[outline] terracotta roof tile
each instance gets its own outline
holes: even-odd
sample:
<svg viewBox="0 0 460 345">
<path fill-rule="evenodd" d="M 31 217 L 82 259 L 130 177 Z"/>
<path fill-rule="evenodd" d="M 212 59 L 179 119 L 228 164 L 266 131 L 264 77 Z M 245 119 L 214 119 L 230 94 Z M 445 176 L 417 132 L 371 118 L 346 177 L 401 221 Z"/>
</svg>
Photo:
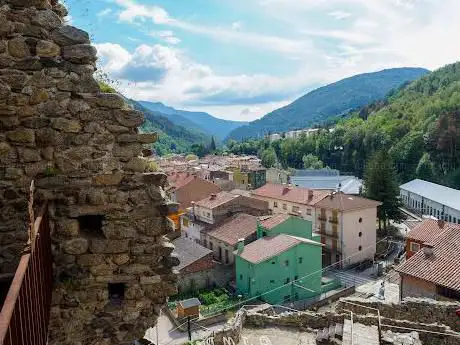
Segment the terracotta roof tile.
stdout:
<svg viewBox="0 0 460 345">
<path fill-rule="evenodd" d="M 239 238 L 246 238 L 256 233 L 257 229 L 257 217 L 243 213 L 239 213 L 223 221 L 219 225 L 212 229 L 207 232 L 208 236 L 209 235 L 232 246 L 238 243 Z"/>
<path fill-rule="evenodd" d="M 223 204 L 232 200 L 239 197 L 239 195 L 234 194 L 227 192 L 223 191 L 216 194 L 212 194 L 205 198 L 196 202 L 197 207 L 198 206 L 205 207 L 211 209 L 212 209 Z"/>
<path fill-rule="evenodd" d="M 381 202 L 353 195 L 343 194 L 345 193 L 338 193 L 330 194 L 315 204 L 316 207 L 321 208 L 331 209 L 335 209 L 343 211 L 348 211 L 360 209 L 371 208 L 376 207 L 381 205 Z"/>
<path fill-rule="evenodd" d="M 447 229 L 441 234 L 431 243 L 425 244 L 432 246 L 432 255 L 426 255 L 423 249 L 419 251 L 404 263 L 396 268 L 398 272 L 418 278 L 442 286 L 458 291 L 460 291 L 460 229 L 452 227 Z"/>
<path fill-rule="evenodd" d="M 321 246 L 320 243 L 311 240 L 284 234 L 280 234 L 272 237 L 270 236 L 261 238 L 245 246 L 242 252 L 239 254 L 241 258 L 253 263 L 259 263 L 264 261 L 286 251 L 287 250 L 298 245 L 298 244 L 305 243 Z"/>
<path fill-rule="evenodd" d="M 312 190 L 305 188 L 293 186 L 284 185 L 280 184 L 272 184 L 268 183 L 252 192 L 253 196 L 258 196 L 287 201 L 300 204 L 311 205 L 315 204 L 327 196 L 329 193 L 328 191 L 320 190 Z"/>
<path fill-rule="evenodd" d="M 288 219 L 290 218 L 290 215 L 286 214 L 280 214 L 282 213 L 271 216 L 263 217 L 259 218 L 259 222 L 265 229 L 270 230 L 278 225 L 283 223 Z"/>
<path fill-rule="evenodd" d="M 178 182 L 180 186 L 175 188 L 175 192 L 176 200 L 180 205 L 180 209 L 185 209 L 191 206 L 191 202 L 200 200 L 209 196 L 214 193 L 218 193 L 221 191 L 220 187 L 213 183 L 208 181 L 201 178 L 192 176 L 191 180 L 188 178 L 184 179 L 180 178 Z"/>
<path fill-rule="evenodd" d="M 187 184 L 194 179 L 195 179 L 195 176 L 189 173 L 181 172 L 174 172 L 170 174 L 169 174 L 167 178 L 171 188 L 175 188 L 177 189 Z"/>
<path fill-rule="evenodd" d="M 426 219 L 419 223 L 407 234 L 407 238 L 422 242 L 429 242 L 433 241 L 441 234 L 446 230 L 452 228 L 458 229 L 460 232 L 460 224 L 449 223 L 444 221 L 431 219 Z"/>
</svg>

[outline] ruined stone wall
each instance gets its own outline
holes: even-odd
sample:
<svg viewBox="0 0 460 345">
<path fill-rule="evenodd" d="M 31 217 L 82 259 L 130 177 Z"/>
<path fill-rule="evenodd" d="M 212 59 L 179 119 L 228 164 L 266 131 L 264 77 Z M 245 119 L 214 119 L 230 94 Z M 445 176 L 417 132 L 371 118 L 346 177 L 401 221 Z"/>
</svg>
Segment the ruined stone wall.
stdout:
<svg viewBox="0 0 460 345">
<path fill-rule="evenodd" d="M 174 229 L 166 216 L 171 205 L 165 201 L 164 187 L 167 177 L 161 173 L 149 173 L 149 163 L 138 157 L 144 144 L 156 141 L 155 134 L 138 134 L 137 128 L 143 121 L 143 114 L 127 107 L 119 95 L 101 93 L 94 78 L 96 49 L 90 45 L 88 33 L 62 23 L 67 10 L 50 0 L 0 0 L 0 203 L 2 211 L 0 221 L 0 274 L 14 272 L 20 252 L 27 238 L 27 193 L 31 179 L 36 182 L 36 204 L 49 201 L 53 245 L 55 281 L 51 314 L 50 344 L 127 344 L 143 336 L 146 329 L 155 324 L 159 309 L 170 295 L 176 292 L 176 277 L 171 268 L 179 262 L 171 253 L 174 247 L 162 236 Z"/>
</svg>

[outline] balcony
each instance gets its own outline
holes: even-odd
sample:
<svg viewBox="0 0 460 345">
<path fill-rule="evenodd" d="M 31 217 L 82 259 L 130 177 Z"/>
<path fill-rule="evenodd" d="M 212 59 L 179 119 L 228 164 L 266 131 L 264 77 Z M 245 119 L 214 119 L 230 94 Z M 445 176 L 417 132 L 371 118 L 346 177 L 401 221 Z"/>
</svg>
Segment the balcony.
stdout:
<svg viewBox="0 0 460 345">
<path fill-rule="evenodd" d="M 329 217 L 328 221 L 333 224 L 337 224 L 339 223 L 338 218 Z"/>
</svg>

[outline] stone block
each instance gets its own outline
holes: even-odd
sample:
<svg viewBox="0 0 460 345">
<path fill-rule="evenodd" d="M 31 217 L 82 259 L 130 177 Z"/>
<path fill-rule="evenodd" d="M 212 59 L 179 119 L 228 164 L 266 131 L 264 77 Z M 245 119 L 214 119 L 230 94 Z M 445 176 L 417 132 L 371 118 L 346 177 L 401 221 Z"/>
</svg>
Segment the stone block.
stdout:
<svg viewBox="0 0 460 345">
<path fill-rule="evenodd" d="M 104 236 L 108 239 L 125 239 L 132 238 L 136 237 L 137 234 L 135 229 L 128 224 L 130 223 L 113 221 L 105 226 L 103 229 Z"/>
<path fill-rule="evenodd" d="M 79 223 L 77 220 L 73 219 L 69 219 L 65 220 L 61 220 L 56 223 L 56 228 L 57 234 L 66 237 L 76 237 L 78 236 L 80 232 Z"/>
<path fill-rule="evenodd" d="M 96 61 L 97 57 L 97 51 L 95 47 L 89 44 L 76 44 L 78 45 L 67 46 L 63 47 L 62 51 L 62 55 L 64 59 L 69 61 L 73 63 L 77 63 L 86 64 Z"/>
<path fill-rule="evenodd" d="M 119 95 L 115 93 L 101 93 L 95 98 L 95 102 L 98 106 L 113 109 L 118 109 L 122 108 L 126 105 L 124 99 Z"/>
<path fill-rule="evenodd" d="M 28 164 L 25 165 L 25 174 L 30 177 L 35 177 L 38 175 L 44 174 L 52 165 L 49 163 L 45 161 L 39 161 L 39 162 Z"/>
<path fill-rule="evenodd" d="M 118 173 L 108 174 L 104 174 L 96 176 L 93 179 L 93 183 L 96 185 L 101 186 L 118 185 L 121 181 L 123 177 L 122 173 L 116 172 Z"/>
<path fill-rule="evenodd" d="M 124 254 L 119 254 L 113 255 L 112 259 L 115 264 L 120 265 L 124 265 L 128 263 L 130 259 L 130 258 L 129 254 L 123 253 Z"/>
<path fill-rule="evenodd" d="M 126 133 L 130 131 L 131 129 L 127 127 L 116 125 L 107 125 L 106 127 L 110 132 L 119 134 L 120 133 Z"/>
<path fill-rule="evenodd" d="M 9 86 L 12 90 L 21 91 L 24 87 L 29 78 L 24 72 L 17 70 L 5 69 L 7 70 L 0 70 L 0 82 L 2 82 L 5 84 L 9 85 Z"/>
<path fill-rule="evenodd" d="M 19 157 L 22 162 L 30 163 L 35 162 L 37 162 L 41 160 L 41 156 L 39 151 L 35 149 L 31 149 L 25 148 L 23 149 L 19 149 L 18 152 Z"/>
<path fill-rule="evenodd" d="M 29 129 L 18 129 L 14 131 L 12 131 L 7 133 L 7 137 L 11 142 L 28 144 L 26 143 L 34 143 L 35 141 L 35 133 L 33 130 Z"/>
<path fill-rule="evenodd" d="M 102 265 L 105 261 L 105 256 L 101 254 L 82 254 L 84 255 L 80 255 L 77 259 L 77 264 L 81 265 L 82 266 L 93 266 Z"/>
<path fill-rule="evenodd" d="M 120 125 L 127 127 L 134 128 L 138 127 L 144 123 L 144 116 L 142 112 L 134 110 L 128 109 L 124 110 L 117 110 L 113 112 L 113 115 Z"/>
<path fill-rule="evenodd" d="M 90 43 L 89 37 L 88 33 L 75 27 L 68 25 L 64 25 L 66 26 L 62 26 L 51 32 L 51 36 L 54 41 L 58 44 L 62 46 L 68 46 L 80 44 L 85 44 Z"/>
<path fill-rule="evenodd" d="M 28 46 L 24 37 L 19 36 L 8 41 L 8 50 L 10 55 L 16 58 L 23 58 L 30 55 L 30 51 Z"/>
<path fill-rule="evenodd" d="M 31 95 L 29 101 L 30 105 L 35 105 L 48 101 L 49 97 L 49 96 L 48 92 L 44 89 L 38 88 L 36 88 Z"/>
<path fill-rule="evenodd" d="M 75 120 L 71 120 L 63 118 L 55 118 L 57 119 L 52 119 L 51 124 L 53 128 L 67 133 L 78 133 L 82 129 L 80 121 Z"/>
<path fill-rule="evenodd" d="M 83 254 L 87 252 L 89 247 L 89 244 L 87 239 L 83 238 L 76 238 L 63 242 L 62 244 L 62 248 L 65 253 L 75 255 Z"/>
<path fill-rule="evenodd" d="M 37 11 L 36 15 L 32 18 L 32 24 L 35 24 L 48 30 L 57 28 L 58 27 L 62 26 L 62 21 L 60 17 L 55 12 L 50 9 L 45 9 L 47 10 Z"/>
<path fill-rule="evenodd" d="M 60 47 L 54 43 L 49 41 L 41 40 L 37 42 L 36 49 L 36 54 L 41 57 L 55 57 L 60 55 Z"/>
<path fill-rule="evenodd" d="M 0 100 L 4 100 L 8 99 L 11 93 L 11 89 L 8 84 L 0 83 Z"/>
<path fill-rule="evenodd" d="M 158 284 L 162 282 L 161 276 L 157 275 L 153 276 L 141 276 L 140 279 L 140 284 L 143 285 L 149 285 Z"/>
<path fill-rule="evenodd" d="M 119 157 L 127 160 L 131 158 L 136 157 L 140 154 L 141 150 L 141 145 L 137 143 L 131 143 L 133 144 L 119 145 L 115 145 L 113 149 L 112 153 L 114 157 Z"/>
<path fill-rule="evenodd" d="M 129 240 L 117 240 L 97 239 L 92 239 L 90 245 L 90 251 L 93 253 L 99 253 L 112 254 L 128 252 L 129 248 Z"/>
</svg>

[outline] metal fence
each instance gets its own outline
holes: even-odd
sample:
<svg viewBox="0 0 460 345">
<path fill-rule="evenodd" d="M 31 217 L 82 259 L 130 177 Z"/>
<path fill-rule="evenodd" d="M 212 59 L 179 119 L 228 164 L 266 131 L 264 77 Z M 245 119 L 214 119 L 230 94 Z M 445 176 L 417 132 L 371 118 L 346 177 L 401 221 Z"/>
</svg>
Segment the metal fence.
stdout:
<svg viewBox="0 0 460 345">
<path fill-rule="evenodd" d="M 47 205 L 45 203 L 41 208 L 37 217 L 30 227 L 28 243 L 21 258 L 0 314 L 0 345 L 46 345 L 50 312 L 50 308 L 52 288 L 52 260 L 48 213 Z"/>
</svg>

